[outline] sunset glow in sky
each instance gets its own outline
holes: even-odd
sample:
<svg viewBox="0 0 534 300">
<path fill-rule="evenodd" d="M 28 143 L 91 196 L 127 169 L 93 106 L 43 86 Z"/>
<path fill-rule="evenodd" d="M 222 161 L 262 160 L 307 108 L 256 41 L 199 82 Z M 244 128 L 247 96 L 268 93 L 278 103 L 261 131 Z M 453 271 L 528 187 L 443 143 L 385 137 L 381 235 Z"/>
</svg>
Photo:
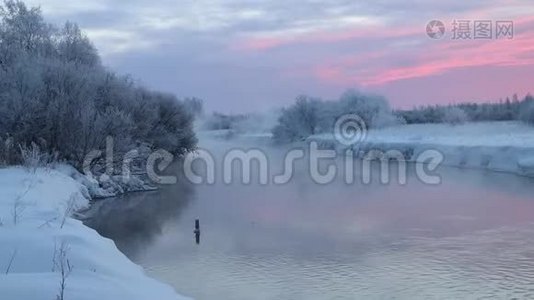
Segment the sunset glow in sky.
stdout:
<svg viewBox="0 0 534 300">
<path fill-rule="evenodd" d="M 246 0 L 207 1 L 203 0 L 156 1 L 140 0 L 124 1 L 102 0 L 31 0 L 29 4 L 40 5 L 47 19 L 55 23 L 71 20 L 80 24 L 98 48 L 106 64 L 122 73 L 128 73 L 149 87 L 173 93 L 180 97 L 195 96 L 205 100 L 207 108 L 227 112 L 253 111 L 281 106 L 291 102 L 299 93 L 328 98 L 336 97 L 349 87 L 384 94 L 395 107 L 410 107 L 414 105 L 468 101 L 495 101 L 517 92 L 521 96 L 534 90 L 534 0 L 472 0 L 466 1 L 384 0 L 367 1 L 345 0 L 254 1 Z M 454 20 L 490 20 L 493 24 L 493 39 L 484 40 L 455 40 L 452 32 Z M 514 39 L 495 39 L 495 21 L 514 21 Z M 442 20 L 447 30 L 443 39 L 430 39 L 426 33 L 426 25 L 431 20 Z"/>
</svg>

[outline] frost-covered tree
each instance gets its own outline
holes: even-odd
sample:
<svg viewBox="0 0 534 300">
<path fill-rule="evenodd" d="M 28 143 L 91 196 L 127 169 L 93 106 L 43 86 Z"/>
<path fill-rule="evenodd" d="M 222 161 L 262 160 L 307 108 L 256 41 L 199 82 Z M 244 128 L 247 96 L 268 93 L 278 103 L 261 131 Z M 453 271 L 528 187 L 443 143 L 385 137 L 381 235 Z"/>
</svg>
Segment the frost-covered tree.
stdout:
<svg viewBox="0 0 534 300">
<path fill-rule="evenodd" d="M 354 114 L 358 115 L 365 123 L 366 127 L 371 128 L 376 128 L 394 125 L 400 123 L 402 118 L 393 115 L 388 103 L 384 97 L 370 94 L 366 94 L 353 90 L 349 90 L 342 95 L 339 100 L 333 101 L 324 101 L 317 99 L 300 96 L 293 105 L 283 110 L 279 118 L 278 123 L 273 130 L 273 136 L 276 141 L 281 142 L 289 142 L 301 140 L 318 133 L 331 133 L 337 119 L 345 115 Z"/>
<path fill-rule="evenodd" d="M 44 21 L 39 8 L 27 8 L 23 2 L 10 0 L 3 3 L 0 7 L 0 39 L 2 42 L 0 46 L 0 56 L 1 64 L 5 67 L 19 57 L 19 55 L 28 53 L 32 55 L 47 56 L 51 55 L 54 51 L 52 38 L 53 40 L 54 27 Z"/>
<path fill-rule="evenodd" d="M 447 123 L 452 125 L 456 125 L 465 123 L 470 120 L 468 120 L 468 116 L 463 109 L 462 109 L 458 107 L 453 106 L 446 108 L 443 112 L 442 122 Z"/>
<path fill-rule="evenodd" d="M 396 111 L 396 114 L 403 117 L 408 124 L 417 123 L 440 123 L 445 122 L 444 118 L 449 114 L 448 110 L 452 107 L 460 109 L 466 114 L 468 120 L 473 122 L 482 121 L 505 121 L 520 120 L 524 115 L 524 111 L 528 105 L 525 105 L 532 96 L 528 95 L 521 101 L 515 93 L 511 99 L 507 97 L 506 99 L 495 102 L 482 103 L 470 102 L 444 106 L 440 105 L 435 105 L 419 107 L 409 110 L 402 110 Z"/>
<path fill-rule="evenodd" d="M 67 22 L 58 35 L 57 48 L 58 54 L 60 59 L 65 62 L 71 62 L 88 66 L 100 66 L 100 58 L 96 49 L 90 41 L 87 36 L 83 34 L 80 28 L 75 23 Z"/>
<path fill-rule="evenodd" d="M 349 90 L 342 95 L 339 101 L 338 115 L 349 114 L 355 114 L 362 118 L 368 127 L 383 127 L 387 121 L 386 119 L 391 115 L 391 110 L 387 101 L 384 97 L 370 94 L 366 94 L 353 90 Z"/>
<path fill-rule="evenodd" d="M 173 96 L 151 91 L 138 85 L 127 76 L 119 76 L 103 67 L 96 49 L 76 24 L 67 22 L 61 30 L 45 22 L 38 8 L 27 8 L 22 2 L 10 0 L 0 6 L 0 139 L 16 146 L 2 147 L 13 152 L 2 154 L 7 163 L 20 163 L 21 158 L 16 149 L 35 144 L 43 151 L 57 154 L 59 159 L 67 160 L 77 167 L 81 166 L 86 155 L 93 150 L 104 150 L 107 136 L 114 139 L 115 152 L 118 156 L 141 145 L 155 149 L 162 148 L 179 156 L 193 149 L 196 142 L 192 127 L 193 115 L 184 103 Z"/>
<path fill-rule="evenodd" d="M 521 111 L 519 115 L 519 119 L 524 122 L 529 124 L 534 125 L 534 96 L 533 98 L 530 94 L 526 96 L 521 105 L 522 106 Z"/>
<path fill-rule="evenodd" d="M 299 96 L 293 105 L 283 110 L 278 120 L 278 123 L 273 130 L 273 137 L 278 142 L 289 142 L 301 140 L 311 135 L 318 133 L 317 131 L 321 122 L 321 109 L 323 105 L 320 100 L 307 97 L 308 96 Z"/>
<path fill-rule="evenodd" d="M 193 97 L 194 98 L 187 98 L 184 100 L 184 104 L 188 112 L 192 114 L 193 116 L 198 117 L 202 116 L 204 112 L 203 109 L 203 102 L 201 99 Z"/>
</svg>

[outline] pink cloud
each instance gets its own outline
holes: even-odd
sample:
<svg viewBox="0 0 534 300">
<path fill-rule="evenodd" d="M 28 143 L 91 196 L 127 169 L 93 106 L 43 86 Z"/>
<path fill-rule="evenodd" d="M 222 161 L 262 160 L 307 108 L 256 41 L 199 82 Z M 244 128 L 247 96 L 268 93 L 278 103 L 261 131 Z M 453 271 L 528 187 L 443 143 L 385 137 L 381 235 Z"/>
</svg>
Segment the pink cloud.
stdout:
<svg viewBox="0 0 534 300">
<path fill-rule="evenodd" d="M 352 57 L 336 58 L 331 59 L 325 64 L 313 68 L 315 76 L 321 80 L 342 86 L 352 85 L 356 84 L 366 86 L 382 85 L 392 81 L 435 75 L 456 69 L 481 66 L 509 66 L 534 65 L 534 40 L 534 32 L 524 31 L 523 28 L 531 28 L 534 23 L 534 17 L 526 17 L 515 21 L 516 34 L 513 40 L 456 40 L 446 39 L 437 41 L 427 40 L 410 48 L 410 51 L 397 51 L 393 48 L 387 47 L 387 51 L 380 51 L 356 54 Z M 400 67 L 396 66 L 394 62 L 407 61 L 412 63 Z"/>
<path fill-rule="evenodd" d="M 495 67 L 510 74 L 518 74 L 514 69 L 527 73 L 531 66 L 534 74 L 534 16 L 525 15 L 525 5 L 522 1 L 502 0 L 501 5 L 483 6 L 474 10 L 461 12 L 456 15 L 435 16 L 444 21 L 447 28 L 447 36 L 440 40 L 432 40 L 425 35 L 425 21 L 402 20 L 401 24 L 391 25 L 401 20 L 385 22 L 354 28 L 316 30 L 304 33 L 290 30 L 273 33 L 264 33 L 241 38 L 235 42 L 233 50 L 270 55 L 274 53 L 268 50 L 278 49 L 272 59 L 282 59 L 281 73 L 294 80 L 311 80 L 316 80 L 320 85 L 342 89 L 355 86 L 378 90 L 387 90 L 388 86 L 398 86 L 407 81 L 434 79 L 446 77 L 452 85 L 462 85 L 454 80 L 454 74 L 462 73 L 464 77 L 471 70 L 480 75 L 483 69 L 495 71 Z M 510 40 L 451 40 L 451 24 L 454 19 L 465 19 L 514 20 L 515 37 Z M 488 75 L 472 79 L 480 81 L 475 86 L 495 84 L 498 79 L 511 81 L 499 84 L 512 92 L 515 81 L 516 91 L 526 91 L 528 86 L 523 79 L 508 78 L 502 74 L 496 76 Z M 485 93 L 475 93 L 471 90 L 458 91 L 466 95 L 480 96 Z M 283 58 L 297 56 L 296 63 L 289 62 Z M 302 58 L 297 52 L 302 51 Z"/>
<path fill-rule="evenodd" d="M 380 70 L 373 76 L 369 78 L 359 78 L 363 85 L 378 85 L 397 80 L 434 75 L 460 68 L 474 67 L 479 66 L 505 66 L 534 65 L 534 57 L 530 57 L 525 56 L 534 51 L 534 34 L 519 36 L 515 40 L 477 41 L 450 41 L 454 44 L 447 44 L 431 47 L 427 50 L 430 55 L 424 53 L 420 55 L 417 63 L 411 66 L 396 68 L 389 68 L 386 70 Z M 465 45 L 458 46 L 453 43 L 465 43 Z"/>
</svg>

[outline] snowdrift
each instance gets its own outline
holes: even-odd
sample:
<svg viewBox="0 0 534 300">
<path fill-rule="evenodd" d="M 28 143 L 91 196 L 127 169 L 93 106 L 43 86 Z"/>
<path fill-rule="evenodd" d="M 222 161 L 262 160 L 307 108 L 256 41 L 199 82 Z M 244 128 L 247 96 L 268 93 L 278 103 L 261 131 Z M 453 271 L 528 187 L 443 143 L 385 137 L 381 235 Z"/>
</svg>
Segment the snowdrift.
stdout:
<svg viewBox="0 0 534 300">
<path fill-rule="evenodd" d="M 104 174 L 97 176 L 83 174 L 79 172 L 73 167 L 69 165 L 62 164 L 54 167 L 55 169 L 68 176 L 74 179 L 85 187 L 86 187 L 89 195 L 92 199 L 99 198 L 104 198 L 117 196 L 128 192 L 151 191 L 158 188 L 151 184 L 149 179 L 136 175 L 131 175 L 128 177 L 124 177 L 120 175 L 115 175 L 111 176 Z"/>
<path fill-rule="evenodd" d="M 473 168 L 512 173 L 525 176 L 534 176 L 534 127 L 517 122 L 483 122 L 452 126 L 447 124 L 425 124 L 407 125 L 369 131 L 365 139 L 349 147 L 359 156 L 373 150 L 383 151 L 396 150 L 401 152 L 406 160 L 416 161 L 419 154 L 426 150 L 436 150 L 443 154 L 444 159 L 443 164 L 449 166 Z M 332 134 L 323 134 L 309 137 L 307 142 L 316 141 L 321 148 L 335 149 L 341 152 L 348 148 L 337 142 Z"/>
<path fill-rule="evenodd" d="M 167 299 L 171 300 L 187 299 L 176 294 L 172 288 L 146 276 L 141 268 L 130 261 L 119 251 L 111 240 L 102 237 L 95 231 L 83 225 L 81 221 L 70 218 L 74 211 L 89 206 L 89 192 L 85 186 L 62 172 L 51 169 L 27 169 L 20 167 L 11 167 L 0 170 L 0 298 L 7 300 L 47 300 L 60 299 L 62 280 L 65 284 L 63 299 L 87 300 L 100 299 L 128 300 Z"/>
</svg>

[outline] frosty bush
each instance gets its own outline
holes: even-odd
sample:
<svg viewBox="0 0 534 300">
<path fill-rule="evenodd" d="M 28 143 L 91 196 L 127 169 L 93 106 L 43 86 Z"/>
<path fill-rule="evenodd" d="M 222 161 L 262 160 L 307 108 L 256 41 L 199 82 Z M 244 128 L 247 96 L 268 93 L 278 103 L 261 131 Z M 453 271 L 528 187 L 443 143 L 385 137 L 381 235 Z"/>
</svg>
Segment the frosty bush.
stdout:
<svg viewBox="0 0 534 300">
<path fill-rule="evenodd" d="M 343 115 L 354 114 L 358 115 L 365 123 L 368 128 L 377 128 L 389 126 L 402 123 L 401 118 L 393 115 L 388 103 L 386 99 L 380 96 L 362 93 L 352 90 L 345 92 L 337 101 L 325 101 L 318 99 L 305 96 L 300 96 L 293 105 L 283 110 L 278 120 L 278 124 L 274 128 L 272 132 L 274 140 L 281 143 L 302 140 L 312 135 L 320 133 L 332 132 L 336 120 Z"/>
<path fill-rule="evenodd" d="M 528 95 L 525 99 L 522 104 L 522 108 L 519 119 L 524 122 L 529 124 L 534 125 L 534 99 L 532 96 Z"/>
<path fill-rule="evenodd" d="M 468 121 L 468 117 L 464 110 L 458 107 L 453 107 L 451 106 L 444 110 L 443 113 L 442 119 L 442 123 L 447 123 L 452 125 L 456 125 L 465 123 Z"/>
<path fill-rule="evenodd" d="M 283 110 L 278 120 L 278 123 L 273 130 L 273 138 L 278 142 L 291 142 L 301 140 L 318 132 L 321 120 L 321 100 L 309 98 L 305 96 L 300 96 L 293 105 Z"/>
<path fill-rule="evenodd" d="M 196 117 L 202 117 L 204 111 L 203 107 L 204 105 L 202 100 L 197 98 L 186 98 L 184 101 L 184 105 L 187 111 L 191 114 Z"/>
<path fill-rule="evenodd" d="M 32 142 L 30 146 L 20 146 L 20 153 L 22 161 L 22 165 L 30 171 L 34 173 L 40 167 L 48 167 L 56 161 L 57 159 L 56 155 L 42 152 L 38 145 Z"/>
<path fill-rule="evenodd" d="M 154 148 L 162 148 L 175 154 L 180 155 L 193 149 L 196 140 L 192 129 L 193 113 L 198 113 L 201 105 L 197 100 L 188 102 L 189 107 L 172 95 L 150 91 L 134 83 L 129 77 L 117 75 L 103 67 L 96 49 L 75 23 L 66 23 L 61 30 L 45 22 L 38 8 L 28 8 L 20 1 L 6 1 L 0 8 L 0 136 L 5 141 L 10 141 L 10 148 L 2 147 L 2 158 L 9 163 L 21 163 L 23 158 L 20 153 L 4 152 L 13 149 L 12 144 L 27 148 L 35 144 L 45 153 L 58 153 L 60 159 L 67 160 L 80 169 L 84 158 L 90 151 L 104 148 L 107 135 L 113 137 L 117 156 L 141 144 L 147 144 Z"/>
<path fill-rule="evenodd" d="M 353 90 L 349 90 L 343 94 L 339 101 L 334 117 L 336 119 L 340 116 L 346 114 L 355 114 L 362 118 L 369 128 L 375 127 L 381 127 L 394 124 L 392 123 L 388 124 L 387 119 L 393 114 L 387 100 L 381 96 L 370 94 L 366 94 Z"/>
</svg>

